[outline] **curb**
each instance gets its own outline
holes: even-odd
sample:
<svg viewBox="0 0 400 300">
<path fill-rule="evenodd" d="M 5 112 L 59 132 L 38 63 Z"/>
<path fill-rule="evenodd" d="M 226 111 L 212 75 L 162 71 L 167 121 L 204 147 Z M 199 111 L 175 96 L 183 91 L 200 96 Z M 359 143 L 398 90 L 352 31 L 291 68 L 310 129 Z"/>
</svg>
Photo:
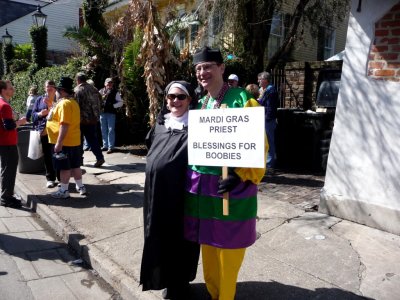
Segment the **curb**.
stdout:
<svg viewBox="0 0 400 300">
<path fill-rule="evenodd" d="M 124 270 L 117 264 L 105 255 L 99 248 L 92 244 L 73 228 L 64 220 L 53 211 L 45 204 L 40 202 L 39 197 L 31 193 L 24 183 L 17 178 L 15 186 L 15 191 L 21 196 L 22 200 L 26 199 L 26 207 L 31 208 L 32 212 L 37 214 L 42 220 L 46 222 L 53 231 L 78 254 L 79 257 L 81 258 L 98 273 L 100 277 L 106 281 L 113 288 L 118 292 L 123 299 L 130 300 L 157 300 L 161 298 L 151 292 L 142 292 L 138 282 L 134 279 L 126 274 Z"/>
</svg>

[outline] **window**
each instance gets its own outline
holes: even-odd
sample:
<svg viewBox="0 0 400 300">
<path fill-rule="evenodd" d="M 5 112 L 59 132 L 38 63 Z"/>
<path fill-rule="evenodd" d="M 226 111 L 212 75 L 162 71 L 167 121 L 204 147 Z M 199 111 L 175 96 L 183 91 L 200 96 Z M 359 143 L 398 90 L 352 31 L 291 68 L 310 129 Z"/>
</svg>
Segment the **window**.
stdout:
<svg viewBox="0 0 400 300">
<path fill-rule="evenodd" d="M 318 60 L 324 60 L 334 55 L 336 31 L 333 29 L 328 28 L 324 27 L 320 27 L 319 31 L 318 44 Z"/>
<path fill-rule="evenodd" d="M 179 32 L 179 46 L 178 46 L 180 50 L 184 49 L 186 45 L 186 30 L 183 30 Z"/>
<path fill-rule="evenodd" d="M 271 23 L 270 36 L 269 35 L 268 46 L 268 59 L 270 59 L 277 51 L 282 44 L 284 37 L 284 21 L 283 14 L 279 12 L 275 12 L 273 16 Z"/>
<path fill-rule="evenodd" d="M 221 31 L 221 30 L 223 23 L 222 17 L 221 13 L 215 13 L 212 19 L 212 35 L 214 36 L 218 35 Z"/>
<path fill-rule="evenodd" d="M 199 28 L 199 25 L 195 24 L 194 25 L 190 25 L 190 48 L 194 47 L 193 46 L 193 42 L 194 43 L 197 37 Z"/>
<path fill-rule="evenodd" d="M 177 12 L 178 10 L 178 17 L 180 17 L 180 18 L 184 16 L 186 14 L 185 5 L 183 4 L 178 5 L 176 7 Z"/>
</svg>

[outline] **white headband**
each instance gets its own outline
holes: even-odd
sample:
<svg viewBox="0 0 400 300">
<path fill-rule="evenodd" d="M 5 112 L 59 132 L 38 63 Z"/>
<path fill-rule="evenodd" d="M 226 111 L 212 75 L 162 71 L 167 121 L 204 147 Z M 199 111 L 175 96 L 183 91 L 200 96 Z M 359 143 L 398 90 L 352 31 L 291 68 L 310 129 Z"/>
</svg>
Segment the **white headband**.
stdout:
<svg viewBox="0 0 400 300">
<path fill-rule="evenodd" d="M 174 88 L 178 88 L 184 91 L 187 96 L 191 96 L 190 95 L 187 89 L 186 88 L 186 87 L 179 83 L 173 83 L 169 88 L 167 94 L 168 94 L 171 89 Z"/>
</svg>

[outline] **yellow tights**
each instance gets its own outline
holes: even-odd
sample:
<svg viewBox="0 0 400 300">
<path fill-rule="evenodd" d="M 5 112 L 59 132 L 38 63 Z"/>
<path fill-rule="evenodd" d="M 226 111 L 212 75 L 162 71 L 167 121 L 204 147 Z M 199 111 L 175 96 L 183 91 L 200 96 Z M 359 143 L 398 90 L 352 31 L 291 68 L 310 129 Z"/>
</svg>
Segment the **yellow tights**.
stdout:
<svg viewBox="0 0 400 300">
<path fill-rule="evenodd" d="M 232 249 L 224 249 L 202 244 L 201 247 L 202 251 L 203 271 L 207 289 L 213 300 L 233 300 L 236 292 L 236 283 L 238 275 L 244 256 L 246 248 Z"/>
</svg>

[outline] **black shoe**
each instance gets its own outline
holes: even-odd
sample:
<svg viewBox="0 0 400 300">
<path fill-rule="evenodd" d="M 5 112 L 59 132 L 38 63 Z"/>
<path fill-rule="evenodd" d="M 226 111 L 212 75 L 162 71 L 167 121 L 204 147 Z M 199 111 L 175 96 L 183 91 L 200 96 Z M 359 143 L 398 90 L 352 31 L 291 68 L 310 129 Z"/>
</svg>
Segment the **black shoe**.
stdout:
<svg viewBox="0 0 400 300">
<path fill-rule="evenodd" d="M 105 162 L 105 160 L 104 159 L 100 159 L 99 161 L 98 159 L 94 165 L 94 167 L 101 167 Z"/>
<path fill-rule="evenodd" d="M 21 201 L 13 197 L 11 198 L 5 199 L 1 199 L 0 204 L 1 206 L 15 208 L 21 208 L 22 206 L 22 205 Z"/>
<path fill-rule="evenodd" d="M 103 147 L 102 146 L 101 151 L 107 151 L 109 149 L 107 147 Z"/>
</svg>

